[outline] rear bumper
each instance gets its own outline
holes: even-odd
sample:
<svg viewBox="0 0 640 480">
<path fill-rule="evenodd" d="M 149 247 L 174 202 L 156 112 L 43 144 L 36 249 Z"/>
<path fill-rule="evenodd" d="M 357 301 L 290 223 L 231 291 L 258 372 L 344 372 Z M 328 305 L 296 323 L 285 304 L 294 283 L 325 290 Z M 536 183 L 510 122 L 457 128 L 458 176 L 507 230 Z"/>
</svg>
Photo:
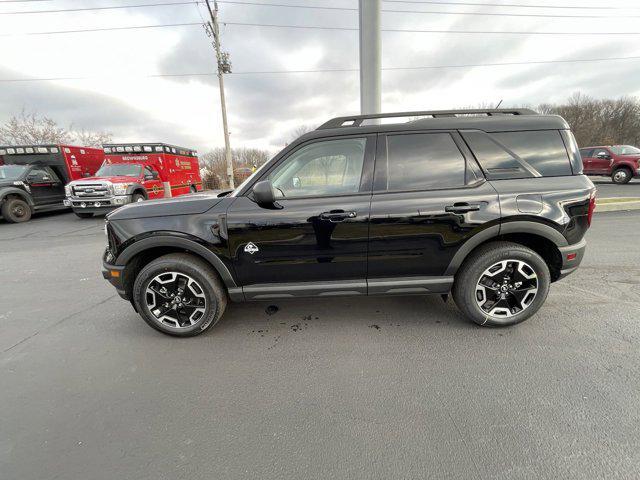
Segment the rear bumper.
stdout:
<svg viewBox="0 0 640 480">
<path fill-rule="evenodd" d="M 563 278 L 572 273 L 578 268 L 582 261 L 586 247 L 587 241 L 584 239 L 576 244 L 558 248 L 562 257 L 562 265 L 559 279 Z"/>
</svg>

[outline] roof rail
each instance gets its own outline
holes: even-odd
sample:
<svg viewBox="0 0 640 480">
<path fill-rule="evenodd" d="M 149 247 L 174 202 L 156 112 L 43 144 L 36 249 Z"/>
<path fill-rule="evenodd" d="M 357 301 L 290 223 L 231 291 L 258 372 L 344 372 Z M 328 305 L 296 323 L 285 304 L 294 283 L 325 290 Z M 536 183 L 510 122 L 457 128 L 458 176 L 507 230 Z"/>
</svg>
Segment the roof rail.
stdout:
<svg viewBox="0 0 640 480">
<path fill-rule="evenodd" d="M 515 109 L 470 109 L 448 110 L 420 111 L 400 112 L 360 115 L 337 117 L 330 120 L 319 126 L 317 130 L 345 127 L 361 126 L 364 120 L 400 117 L 413 117 L 430 116 L 434 118 L 447 117 L 455 117 L 460 115 L 483 114 L 487 116 L 500 115 L 537 115 L 537 112 L 526 108 L 519 108 Z"/>
</svg>

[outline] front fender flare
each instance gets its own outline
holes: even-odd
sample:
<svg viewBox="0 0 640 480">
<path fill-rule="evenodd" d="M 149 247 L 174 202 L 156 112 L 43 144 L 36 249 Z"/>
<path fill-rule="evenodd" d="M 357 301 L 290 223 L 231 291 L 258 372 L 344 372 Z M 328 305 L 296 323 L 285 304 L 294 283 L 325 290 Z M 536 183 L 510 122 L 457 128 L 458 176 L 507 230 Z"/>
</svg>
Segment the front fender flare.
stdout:
<svg viewBox="0 0 640 480">
<path fill-rule="evenodd" d="M 14 187 L 6 187 L 0 189 L 0 202 L 4 201 L 8 195 L 16 195 L 18 196 L 28 203 L 28 204 L 33 210 L 34 204 L 33 200 L 30 194 L 24 190 Z"/>
<path fill-rule="evenodd" d="M 238 287 L 231 273 L 227 267 L 216 254 L 201 244 L 193 240 L 187 238 L 174 236 L 167 234 L 142 239 L 133 243 L 122 251 L 118 256 L 115 262 L 115 266 L 125 266 L 136 255 L 150 249 L 158 247 L 175 247 L 189 251 L 200 256 L 213 266 L 220 276 L 223 282 L 228 289 L 237 289 Z"/>
</svg>

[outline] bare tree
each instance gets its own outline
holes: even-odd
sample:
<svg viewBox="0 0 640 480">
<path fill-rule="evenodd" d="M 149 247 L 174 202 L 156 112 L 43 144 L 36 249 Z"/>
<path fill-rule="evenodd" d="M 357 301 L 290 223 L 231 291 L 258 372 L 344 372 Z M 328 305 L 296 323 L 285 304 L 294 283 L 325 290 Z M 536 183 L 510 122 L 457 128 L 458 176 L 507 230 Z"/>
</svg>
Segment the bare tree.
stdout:
<svg viewBox="0 0 640 480">
<path fill-rule="evenodd" d="M 226 175 L 226 170 L 225 153 L 223 148 L 216 148 L 200 156 L 201 174 L 205 188 L 212 189 L 224 188 Z M 269 151 L 251 148 L 239 148 L 237 149 L 232 149 L 232 160 L 234 171 L 234 183 L 239 184 L 257 168 L 267 161 L 270 157 Z"/>
<path fill-rule="evenodd" d="M 104 132 L 95 132 L 84 130 L 75 130 L 72 125 L 67 128 L 61 126 L 52 118 L 45 116 L 41 116 L 34 112 L 28 112 L 24 109 L 18 114 L 12 115 L 8 121 L 0 127 L 0 143 L 13 145 L 62 143 L 77 144 L 84 146 L 99 146 L 103 143 L 108 143 L 112 137 L 110 133 Z"/>
</svg>

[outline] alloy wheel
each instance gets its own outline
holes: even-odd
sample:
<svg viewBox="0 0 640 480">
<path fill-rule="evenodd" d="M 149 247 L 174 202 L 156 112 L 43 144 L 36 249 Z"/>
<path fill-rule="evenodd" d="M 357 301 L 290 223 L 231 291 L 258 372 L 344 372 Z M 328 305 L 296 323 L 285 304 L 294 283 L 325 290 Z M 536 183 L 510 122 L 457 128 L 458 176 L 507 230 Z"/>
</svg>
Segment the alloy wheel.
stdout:
<svg viewBox="0 0 640 480">
<path fill-rule="evenodd" d="M 191 277 L 181 272 L 164 272 L 151 279 L 147 286 L 145 294 L 145 300 L 147 308 L 159 323 L 175 328 L 188 328 L 196 324 L 205 314 L 207 306 L 207 300 L 203 289 L 199 283 Z"/>
<path fill-rule="evenodd" d="M 481 274 L 476 286 L 475 296 L 477 305 L 486 316 L 509 318 L 525 310 L 532 304 L 536 297 L 538 289 L 538 276 L 532 267 L 527 263 L 521 260 L 510 259 L 495 263 Z"/>
<path fill-rule="evenodd" d="M 626 179 L 628 174 L 623 168 L 622 170 L 618 170 L 618 171 L 614 173 L 614 181 L 619 182 L 617 183 L 624 182 Z"/>
</svg>

